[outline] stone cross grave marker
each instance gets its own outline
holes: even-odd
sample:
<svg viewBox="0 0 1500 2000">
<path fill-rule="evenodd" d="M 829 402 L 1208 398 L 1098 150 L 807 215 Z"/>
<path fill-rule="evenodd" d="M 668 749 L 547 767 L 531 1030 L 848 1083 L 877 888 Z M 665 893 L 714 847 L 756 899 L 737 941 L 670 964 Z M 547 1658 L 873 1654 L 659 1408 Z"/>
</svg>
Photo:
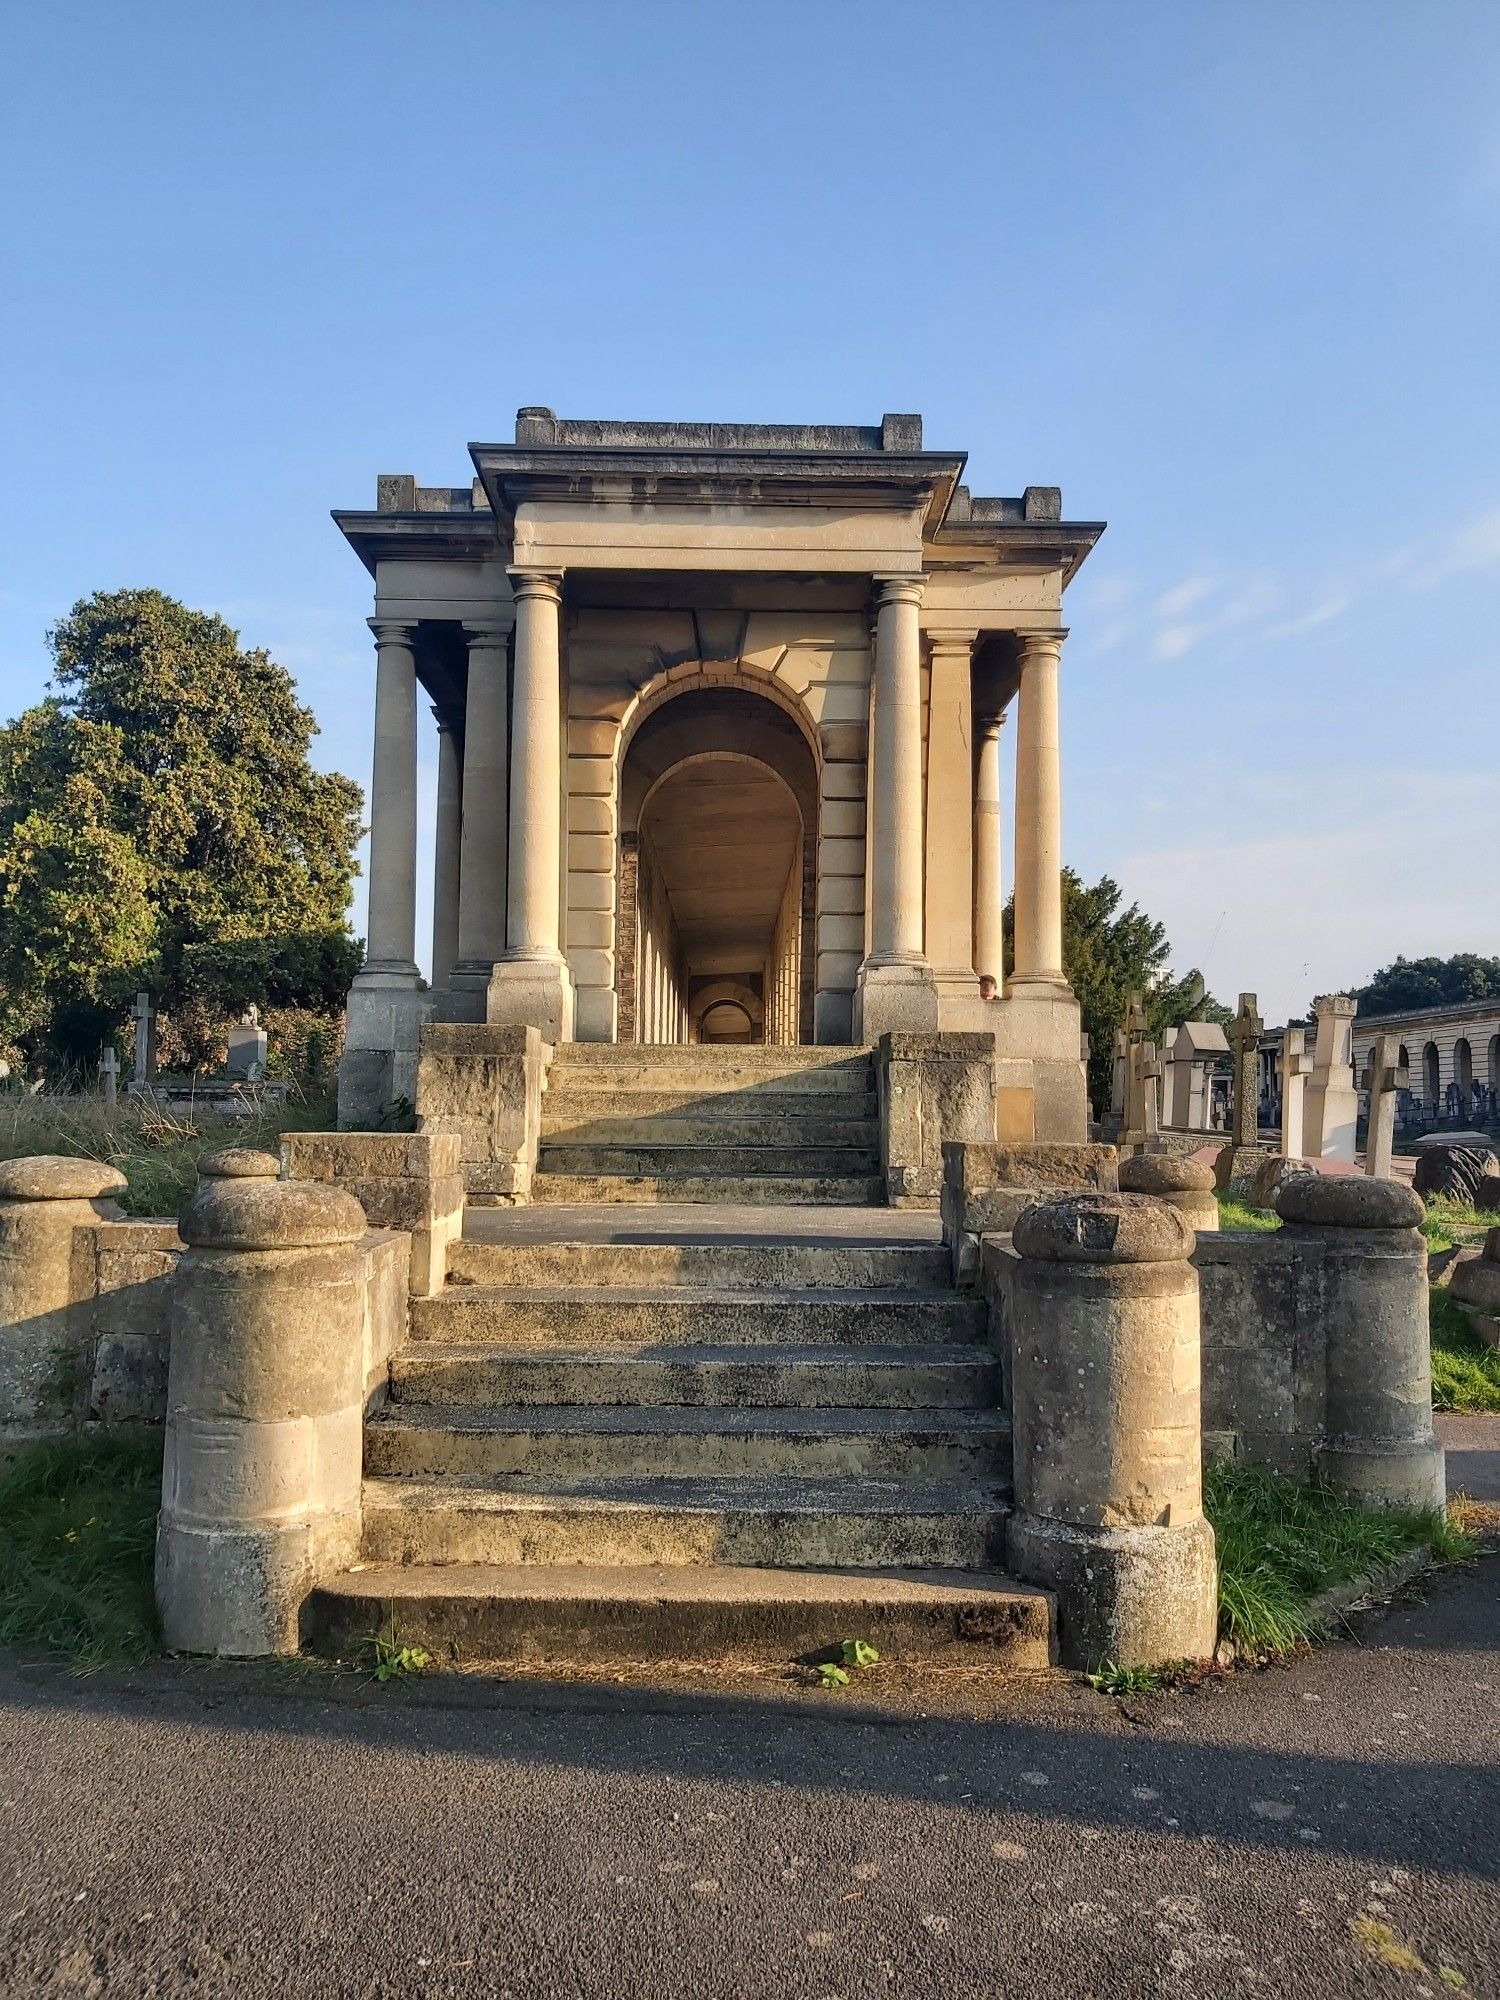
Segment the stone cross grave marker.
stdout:
<svg viewBox="0 0 1500 2000">
<path fill-rule="evenodd" d="M 1390 1179 L 1391 1171 L 1397 1091 L 1409 1087 L 1409 1070 L 1399 1062 L 1400 1039 L 1390 1032 L 1378 1036 L 1360 1081 L 1361 1087 L 1369 1093 L 1369 1109 L 1365 1156 L 1365 1174 L 1370 1177 Z"/>
<path fill-rule="evenodd" d="M 103 1049 L 100 1062 L 100 1074 L 102 1099 L 107 1112 L 112 1113 L 117 1109 L 119 1064 L 118 1055 L 112 1043 Z"/>
<path fill-rule="evenodd" d="M 1157 1082 L 1162 1072 L 1155 1047 L 1149 1039 L 1149 1024 L 1142 993 L 1133 990 L 1128 997 L 1124 1030 L 1126 1075 L 1123 1142 L 1128 1146 L 1142 1148 L 1159 1134 L 1159 1103 Z"/>
<path fill-rule="evenodd" d="M 1113 1116 L 1123 1119 L 1125 1110 L 1128 1045 L 1124 1029 L 1115 1031 L 1112 1054 L 1111 1093 L 1110 1109 Z"/>
<path fill-rule="evenodd" d="M 1301 1159 L 1304 1140 L 1304 1106 L 1305 1080 L 1312 1067 L 1312 1061 L 1306 1050 L 1306 1032 L 1303 1027 L 1288 1025 L 1284 1032 L 1280 1065 L 1282 1085 L 1281 1128 L 1281 1153 L 1289 1159 Z"/>
<path fill-rule="evenodd" d="M 149 991 L 142 990 L 137 993 L 131 1014 L 134 1025 L 134 1081 L 138 1086 L 148 1083 L 156 1074 L 157 1056 L 156 1018 Z"/>
<path fill-rule="evenodd" d="M 1231 1142 L 1234 1147 L 1255 1147 L 1258 1137 L 1258 1050 L 1263 1027 L 1254 993 L 1240 993 L 1238 1010 L 1228 1033 L 1234 1055 Z"/>
</svg>

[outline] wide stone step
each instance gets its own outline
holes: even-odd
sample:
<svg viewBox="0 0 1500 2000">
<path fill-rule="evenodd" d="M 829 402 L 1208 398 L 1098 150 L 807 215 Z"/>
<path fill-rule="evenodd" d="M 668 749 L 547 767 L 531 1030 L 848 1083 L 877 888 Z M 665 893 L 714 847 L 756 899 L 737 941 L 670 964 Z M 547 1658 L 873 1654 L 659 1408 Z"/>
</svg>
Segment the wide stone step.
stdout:
<svg viewBox="0 0 1500 2000">
<path fill-rule="evenodd" d="M 660 1116 L 637 1116 L 627 1099 L 616 1098 L 612 1112 L 579 1118 L 565 1107 L 546 1107 L 541 1141 L 544 1153 L 557 1148 L 712 1149 L 715 1171 L 724 1149 L 774 1149 L 801 1153 L 803 1149 L 857 1151 L 874 1159 L 878 1156 L 879 1128 L 877 1119 L 831 1117 L 820 1110 L 808 1116 L 763 1117 L 740 1109 L 736 1115 L 679 1112 Z"/>
<path fill-rule="evenodd" d="M 363 1556 L 367 1562 L 399 1564 L 690 1565 L 723 1564 L 784 1568 L 991 1570 L 1002 1561 L 1009 1493 L 1005 1483 L 771 1479 L 541 1480 L 367 1479 L 364 1484 Z"/>
<path fill-rule="evenodd" d="M 410 1301 L 410 1329 L 413 1340 L 525 1347 L 597 1347 L 623 1341 L 657 1352 L 684 1343 L 712 1346 L 788 1342 L 794 1345 L 922 1345 L 983 1340 L 987 1325 L 984 1301 L 962 1293 L 821 1289 L 756 1292 L 596 1287 L 516 1288 L 464 1286 Z"/>
<path fill-rule="evenodd" d="M 915 1243 L 874 1247 L 842 1244 L 737 1243 L 732 1241 L 670 1242 L 483 1242 L 464 1239 L 449 1249 L 449 1286 L 552 1287 L 665 1287 L 679 1284 L 701 1288 L 762 1290 L 839 1288 L 938 1289 L 947 1286 L 951 1270 L 950 1253 L 941 1246 Z"/>
<path fill-rule="evenodd" d="M 567 1042 L 558 1047 L 549 1074 L 570 1079 L 591 1075 L 614 1077 L 635 1072 L 647 1077 L 680 1075 L 704 1078 L 727 1088 L 740 1076 L 757 1083 L 784 1077 L 792 1089 L 801 1078 L 862 1078 L 866 1087 L 874 1066 L 872 1049 L 856 1048 L 691 1044 L 626 1044 Z"/>
<path fill-rule="evenodd" d="M 796 1090 L 756 1087 L 721 1092 L 699 1083 L 665 1089 L 655 1079 L 648 1086 L 613 1080 L 608 1086 L 558 1076 L 554 1070 L 543 1101 L 543 1129 L 563 1131 L 592 1120 L 690 1118 L 719 1130 L 720 1123 L 744 1120 L 865 1120 L 878 1118 L 878 1098 L 874 1088 L 833 1091 L 814 1090 L 810 1085 Z"/>
<path fill-rule="evenodd" d="M 533 1179 L 532 1198 L 537 1204 L 582 1205 L 594 1203 L 661 1204 L 875 1206 L 885 1201 L 885 1181 L 879 1175 L 741 1175 L 723 1174 L 679 1175 L 577 1174 L 542 1171 Z"/>
<path fill-rule="evenodd" d="M 997 1411 L 962 1410 L 614 1407 L 445 1409 L 387 1404 L 365 1426 L 364 1467 L 369 1477 L 508 1476 L 621 1479 L 782 1477 L 944 1480 L 1008 1475 L 1009 1425 Z"/>
<path fill-rule="evenodd" d="M 401 1644 L 424 1646 L 442 1661 L 629 1663 L 730 1658 L 768 1664 L 821 1655 L 834 1658 L 845 1639 L 865 1639 L 877 1648 L 887 1669 L 921 1661 L 1013 1671 L 1042 1671 L 1052 1662 L 1052 1607 L 1049 1595 L 1005 1576 L 938 1569 L 894 1570 L 871 1574 L 737 1567 L 715 1563 L 701 1568 L 492 1565 L 372 1565 L 347 1572 L 315 1590 L 303 1610 L 303 1644 L 329 1658 L 353 1658 L 373 1631 L 391 1630 Z"/>
<path fill-rule="evenodd" d="M 613 1349 L 512 1352 L 505 1350 L 420 1343 L 397 1352 L 391 1359 L 390 1394 L 394 1404 L 460 1408 L 468 1406 L 655 1406 L 832 1409 L 995 1409 L 1000 1397 L 999 1361 L 982 1349 L 911 1347 L 777 1347 L 765 1353 L 740 1346 L 684 1345 L 669 1357 Z"/>
<path fill-rule="evenodd" d="M 733 1146 L 710 1143 L 698 1145 L 650 1145 L 541 1143 L 538 1165 L 541 1174 L 676 1177 L 794 1176 L 804 1178 L 849 1175 L 874 1175 L 878 1165 L 878 1145 L 867 1138 L 854 1145 Z"/>
</svg>

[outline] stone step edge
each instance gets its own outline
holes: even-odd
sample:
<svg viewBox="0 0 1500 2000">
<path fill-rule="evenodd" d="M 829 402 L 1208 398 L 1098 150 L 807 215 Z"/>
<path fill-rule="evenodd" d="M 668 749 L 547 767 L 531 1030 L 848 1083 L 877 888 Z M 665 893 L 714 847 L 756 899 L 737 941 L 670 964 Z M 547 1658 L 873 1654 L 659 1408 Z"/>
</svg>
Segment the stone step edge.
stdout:
<svg viewBox="0 0 1500 2000">
<path fill-rule="evenodd" d="M 657 1438 L 732 1436 L 747 1439 L 886 1439 L 916 1443 L 1009 1438 L 1009 1415 L 997 1409 L 852 1407 L 808 1410 L 800 1407 L 693 1405 L 426 1405 L 387 1402 L 366 1418 L 366 1432 L 447 1433 L 480 1436 L 534 1435 Z"/>
<path fill-rule="evenodd" d="M 661 1668 L 674 1660 L 731 1657 L 771 1661 L 840 1656 L 845 1639 L 868 1639 L 888 1661 L 930 1659 L 1018 1672 L 1041 1672 L 1054 1663 L 1055 1615 L 1049 1594 L 995 1571 L 778 1569 L 753 1566 L 601 1566 L 374 1564 L 355 1567 L 318 1587 L 303 1606 L 303 1644 L 331 1656 L 350 1656 L 375 1631 L 389 1632 L 398 1644 L 421 1644 L 448 1662 L 643 1660 Z"/>
<path fill-rule="evenodd" d="M 573 1303 L 660 1306 L 698 1305 L 767 1306 L 831 1305 L 928 1306 L 963 1304 L 978 1311 L 983 1303 L 976 1294 L 935 1286 L 903 1288 L 886 1286 L 762 1287 L 729 1287 L 707 1284 L 659 1286 L 643 1285 L 531 1285 L 507 1286 L 460 1282 L 422 1299 L 424 1309 L 442 1303 L 543 1304 Z"/>
</svg>

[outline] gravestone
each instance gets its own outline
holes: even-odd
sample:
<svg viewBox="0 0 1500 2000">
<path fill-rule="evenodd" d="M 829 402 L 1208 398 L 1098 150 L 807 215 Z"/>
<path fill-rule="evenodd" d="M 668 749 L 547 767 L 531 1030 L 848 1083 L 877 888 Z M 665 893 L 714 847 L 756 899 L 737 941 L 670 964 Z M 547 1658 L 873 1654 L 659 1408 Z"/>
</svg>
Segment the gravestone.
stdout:
<svg viewBox="0 0 1500 2000">
<path fill-rule="evenodd" d="M 1316 997 L 1312 1006 L 1317 1023 L 1313 1067 L 1306 1095 L 1303 1156 L 1309 1159 L 1329 1158 L 1355 1162 L 1358 1096 L 1354 1080 L 1351 1033 L 1357 1005 L 1349 995 L 1337 994 Z"/>
<path fill-rule="evenodd" d="M 265 1075 L 268 1051 L 268 1037 L 260 1026 L 258 1008 L 253 1004 L 248 1007 L 239 1024 L 230 1030 L 227 1039 L 226 1069 L 231 1076 L 244 1081 L 257 1080 Z"/>
<path fill-rule="evenodd" d="M 1189 1021 L 1180 1025 L 1173 1040 L 1166 1065 L 1168 1076 L 1165 1122 L 1169 1127 L 1195 1131 L 1210 1130 L 1210 1072 L 1215 1059 L 1230 1049 L 1223 1030 L 1216 1022 Z"/>
<path fill-rule="evenodd" d="M 1281 1154 L 1288 1159 L 1301 1159 L 1304 1141 L 1306 1078 L 1312 1066 L 1306 1051 L 1306 1036 L 1304 1027 L 1289 1024 L 1284 1033 L 1280 1062 L 1282 1090 L 1281 1123 Z"/>
<path fill-rule="evenodd" d="M 1228 1032 L 1234 1062 L 1231 1090 L 1231 1143 L 1220 1152 L 1215 1163 L 1215 1182 L 1218 1189 L 1243 1197 L 1249 1194 L 1255 1175 L 1267 1153 L 1258 1143 L 1259 1047 L 1264 1028 L 1254 993 L 1241 993 L 1236 1015 Z"/>
<path fill-rule="evenodd" d="M 131 1012 L 134 1029 L 134 1083 L 139 1086 L 148 1084 L 157 1074 L 157 1032 L 155 1011 L 148 991 L 142 990 L 137 993 Z"/>
<path fill-rule="evenodd" d="M 110 1043 L 102 1052 L 100 1064 L 101 1095 L 106 1112 L 112 1114 L 117 1110 L 119 1061 L 115 1047 Z"/>
<path fill-rule="evenodd" d="M 1361 1085 L 1369 1094 L 1365 1173 L 1373 1178 L 1391 1179 L 1391 1171 L 1397 1091 L 1409 1087 L 1409 1070 L 1399 1062 L 1400 1039 L 1392 1033 L 1383 1033 L 1377 1037 L 1367 1066 L 1361 1078 Z"/>
</svg>

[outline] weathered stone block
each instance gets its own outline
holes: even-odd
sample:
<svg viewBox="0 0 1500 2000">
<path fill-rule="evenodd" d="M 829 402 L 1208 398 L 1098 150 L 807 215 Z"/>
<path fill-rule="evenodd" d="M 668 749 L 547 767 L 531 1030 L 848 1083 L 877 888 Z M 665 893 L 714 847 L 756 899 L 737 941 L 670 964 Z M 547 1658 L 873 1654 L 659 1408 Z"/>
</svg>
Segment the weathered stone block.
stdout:
<svg viewBox="0 0 1500 2000">
<path fill-rule="evenodd" d="M 978 1240 L 983 1234 L 1009 1232 L 1025 1209 L 1047 1195 L 1086 1190 L 1111 1191 L 1118 1186 L 1118 1156 L 1114 1146 L 951 1142 L 943 1146 L 944 1171 L 941 1203 L 944 1239 L 954 1256 L 955 1283 L 969 1282 L 978 1266 Z"/>
</svg>

